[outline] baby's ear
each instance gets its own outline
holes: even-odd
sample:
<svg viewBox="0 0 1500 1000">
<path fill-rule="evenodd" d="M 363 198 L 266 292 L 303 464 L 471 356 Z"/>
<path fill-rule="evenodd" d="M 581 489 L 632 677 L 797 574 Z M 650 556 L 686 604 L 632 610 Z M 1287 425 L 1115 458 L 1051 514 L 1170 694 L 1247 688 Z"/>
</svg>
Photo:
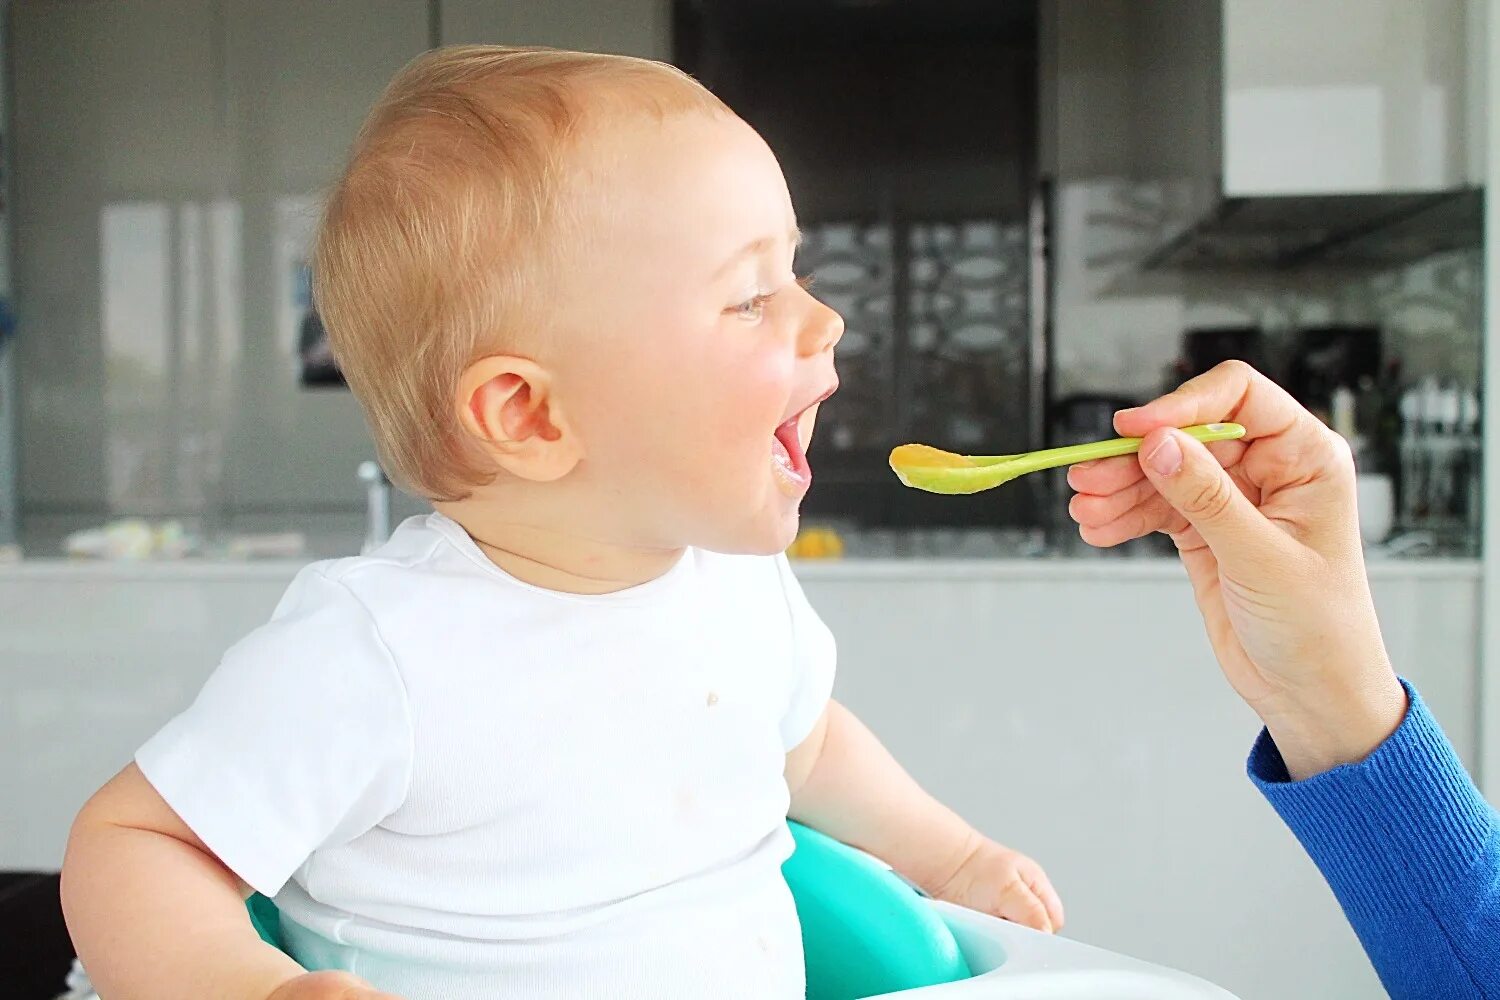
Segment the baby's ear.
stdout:
<svg viewBox="0 0 1500 1000">
<path fill-rule="evenodd" d="M 534 482 L 552 482 L 568 474 L 583 457 L 580 442 L 567 423 L 556 398 L 551 374 L 530 359 L 496 354 L 472 363 L 461 376 L 456 402 L 462 427 L 509 473 Z"/>
</svg>

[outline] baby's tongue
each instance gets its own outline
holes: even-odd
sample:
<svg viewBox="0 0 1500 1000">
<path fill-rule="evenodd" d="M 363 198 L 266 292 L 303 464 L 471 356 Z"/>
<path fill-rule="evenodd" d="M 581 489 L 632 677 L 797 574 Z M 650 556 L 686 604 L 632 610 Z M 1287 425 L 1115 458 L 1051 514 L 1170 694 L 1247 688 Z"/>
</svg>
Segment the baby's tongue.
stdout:
<svg viewBox="0 0 1500 1000">
<path fill-rule="evenodd" d="M 777 429 L 773 439 L 773 460 L 784 469 L 790 473 L 795 471 L 795 463 L 792 457 L 787 444 L 783 437 L 784 426 Z"/>
</svg>

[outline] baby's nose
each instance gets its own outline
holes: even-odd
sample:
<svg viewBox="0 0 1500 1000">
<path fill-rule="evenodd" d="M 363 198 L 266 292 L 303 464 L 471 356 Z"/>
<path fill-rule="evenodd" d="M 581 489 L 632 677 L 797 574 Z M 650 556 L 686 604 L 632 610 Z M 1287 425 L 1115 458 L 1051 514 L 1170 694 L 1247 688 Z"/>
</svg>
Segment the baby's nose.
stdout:
<svg viewBox="0 0 1500 1000">
<path fill-rule="evenodd" d="M 823 303 L 813 300 L 813 307 L 799 339 L 802 352 L 807 355 L 815 355 L 831 350 L 843 336 L 845 325 L 840 314 Z"/>
</svg>

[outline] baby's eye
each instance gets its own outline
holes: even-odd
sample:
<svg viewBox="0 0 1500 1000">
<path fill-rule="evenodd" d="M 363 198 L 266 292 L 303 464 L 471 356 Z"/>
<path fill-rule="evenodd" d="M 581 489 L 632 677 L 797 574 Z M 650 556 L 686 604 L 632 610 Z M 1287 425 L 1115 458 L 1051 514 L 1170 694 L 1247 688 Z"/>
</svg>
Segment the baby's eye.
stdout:
<svg viewBox="0 0 1500 1000">
<path fill-rule="evenodd" d="M 736 316 L 748 322 L 757 322 L 763 317 L 765 308 L 774 293 L 768 294 L 758 294 L 728 310 Z"/>
<path fill-rule="evenodd" d="M 773 291 L 768 293 L 760 293 L 737 305 L 730 307 L 727 311 L 748 322 L 757 322 L 763 318 L 765 308 L 770 301 L 778 292 Z M 794 283 L 805 289 L 811 287 L 814 279 L 810 276 L 796 277 Z"/>
</svg>

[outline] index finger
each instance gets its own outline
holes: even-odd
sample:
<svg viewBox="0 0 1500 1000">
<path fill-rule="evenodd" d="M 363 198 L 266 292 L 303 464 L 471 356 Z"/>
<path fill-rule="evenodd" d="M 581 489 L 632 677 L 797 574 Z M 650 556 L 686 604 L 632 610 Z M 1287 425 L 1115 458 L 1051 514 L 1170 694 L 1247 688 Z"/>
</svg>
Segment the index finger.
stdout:
<svg viewBox="0 0 1500 1000">
<path fill-rule="evenodd" d="M 1138 408 L 1120 411 L 1115 418 L 1116 430 L 1124 436 L 1142 436 L 1162 426 L 1182 427 L 1230 420 L 1246 427 L 1246 440 L 1284 434 L 1313 417 L 1284 390 L 1248 364 L 1238 361 L 1227 361 L 1185 383 L 1174 391 Z"/>
</svg>

